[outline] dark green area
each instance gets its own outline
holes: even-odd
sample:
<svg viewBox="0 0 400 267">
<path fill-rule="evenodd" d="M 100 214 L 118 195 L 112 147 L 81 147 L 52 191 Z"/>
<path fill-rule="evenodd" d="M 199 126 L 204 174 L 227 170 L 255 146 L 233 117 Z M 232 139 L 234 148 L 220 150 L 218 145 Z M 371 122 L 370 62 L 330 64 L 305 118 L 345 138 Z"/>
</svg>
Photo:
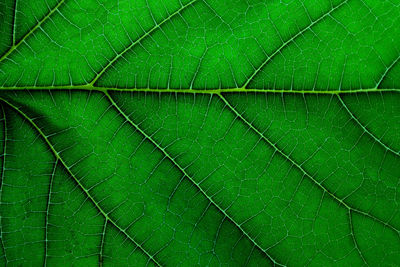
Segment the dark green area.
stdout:
<svg viewBox="0 0 400 267">
<path fill-rule="evenodd" d="M 0 6 L 0 266 L 362 266 L 400 266 L 400 40 L 400 0 L 301 0 L 286 1 L 156 0 L 55 0 L 13 1 L 3 0 Z"/>
<path fill-rule="evenodd" d="M 397 192 L 400 173 L 399 143 L 400 107 L 393 105 L 381 111 L 382 103 L 400 102 L 400 94 L 360 93 L 339 98 L 335 95 L 306 95 L 262 93 L 254 94 L 212 94 L 104 93 L 80 91 L 61 91 L 56 93 L 46 92 L 3 92 L 3 106 L 6 116 L 2 126 L 6 136 L 2 186 L 2 238 L 8 262 L 19 263 L 46 260 L 49 265 L 94 264 L 98 263 L 144 265 L 148 262 L 161 265 L 268 265 L 274 263 L 293 265 L 361 265 L 367 262 L 373 265 L 399 264 L 399 198 Z M 362 117 L 359 105 L 369 98 L 369 111 L 392 119 L 392 124 L 385 127 L 381 121 Z"/>
</svg>

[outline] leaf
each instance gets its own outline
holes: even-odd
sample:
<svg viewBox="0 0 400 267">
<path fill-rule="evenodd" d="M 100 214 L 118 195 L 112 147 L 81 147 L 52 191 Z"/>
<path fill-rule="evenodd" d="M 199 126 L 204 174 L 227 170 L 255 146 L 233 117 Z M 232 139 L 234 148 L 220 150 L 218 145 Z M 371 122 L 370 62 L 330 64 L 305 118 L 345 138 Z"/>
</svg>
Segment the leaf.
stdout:
<svg viewBox="0 0 400 267">
<path fill-rule="evenodd" d="M 400 2 L 396 0 L 287 1 L 145 0 L 132 1 L 76 0 L 17 1 L 5 0 L 0 3 L 0 97 L 1 101 L 0 264 L 14 266 L 148 266 L 252 266 L 287 265 L 400 266 L 400 186 L 400 38 Z"/>
</svg>

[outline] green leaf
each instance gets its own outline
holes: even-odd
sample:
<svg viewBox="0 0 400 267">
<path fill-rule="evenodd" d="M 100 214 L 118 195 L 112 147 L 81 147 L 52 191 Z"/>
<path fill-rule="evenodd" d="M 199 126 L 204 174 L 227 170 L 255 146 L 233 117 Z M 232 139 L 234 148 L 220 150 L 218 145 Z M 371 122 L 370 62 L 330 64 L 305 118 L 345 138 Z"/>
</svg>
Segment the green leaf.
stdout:
<svg viewBox="0 0 400 267">
<path fill-rule="evenodd" d="M 0 163 L 1 167 L 0 200 L 0 265 L 15 266 L 267 266 L 334 266 L 400 266 L 400 40 L 400 2 L 396 0 L 306 0 L 277 1 L 165 0 L 39 0 L 31 1 L 1 0 L 0 5 Z"/>
</svg>

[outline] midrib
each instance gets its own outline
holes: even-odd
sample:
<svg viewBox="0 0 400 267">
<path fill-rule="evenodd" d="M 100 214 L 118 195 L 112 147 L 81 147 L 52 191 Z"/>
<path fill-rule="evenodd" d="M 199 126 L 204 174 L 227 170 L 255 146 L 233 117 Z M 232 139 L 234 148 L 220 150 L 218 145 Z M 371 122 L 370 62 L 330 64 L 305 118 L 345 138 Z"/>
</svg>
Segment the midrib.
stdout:
<svg viewBox="0 0 400 267">
<path fill-rule="evenodd" d="M 291 90 L 273 89 L 237 88 L 215 89 L 192 89 L 188 88 L 176 89 L 178 88 L 170 89 L 166 88 L 162 89 L 152 88 L 124 88 L 102 87 L 90 85 L 76 85 L 72 86 L 34 86 L 12 87 L 0 87 L 0 91 L 3 90 L 55 90 L 53 91 L 62 90 L 74 90 L 97 91 L 106 92 L 110 91 L 131 92 L 145 92 L 168 93 L 187 93 L 210 94 L 233 93 L 243 93 L 247 92 L 262 93 L 274 93 L 297 94 L 316 94 L 335 95 L 342 94 L 363 93 L 386 92 L 400 92 L 400 89 L 390 88 L 381 89 L 375 88 L 348 90 Z"/>
</svg>

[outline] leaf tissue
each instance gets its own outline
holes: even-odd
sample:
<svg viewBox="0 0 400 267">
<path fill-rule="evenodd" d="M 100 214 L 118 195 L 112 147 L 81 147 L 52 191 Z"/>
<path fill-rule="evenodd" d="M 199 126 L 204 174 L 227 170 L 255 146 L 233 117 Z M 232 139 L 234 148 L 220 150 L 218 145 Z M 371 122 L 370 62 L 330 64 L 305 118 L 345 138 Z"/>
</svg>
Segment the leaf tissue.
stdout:
<svg viewBox="0 0 400 267">
<path fill-rule="evenodd" d="M 0 0 L 0 266 L 400 266 L 400 0 L 68 0 Z"/>
</svg>

